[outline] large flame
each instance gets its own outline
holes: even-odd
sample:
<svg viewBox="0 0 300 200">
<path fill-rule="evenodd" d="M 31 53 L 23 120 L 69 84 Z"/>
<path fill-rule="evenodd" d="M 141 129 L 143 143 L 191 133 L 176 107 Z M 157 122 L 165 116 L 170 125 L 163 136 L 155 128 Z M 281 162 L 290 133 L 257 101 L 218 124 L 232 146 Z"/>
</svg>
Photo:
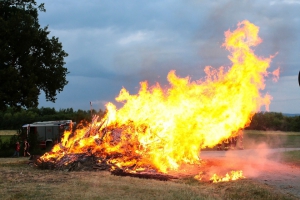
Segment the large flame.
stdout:
<svg viewBox="0 0 300 200">
<path fill-rule="evenodd" d="M 259 28 L 248 21 L 239 22 L 237 29 L 233 31 L 225 31 L 225 41 L 223 45 L 231 54 L 229 58 L 232 63 L 231 67 L 222 67 L 215 69 L 209 66 L 205 67 L 206 78 L 203 80 L 191 81 L 190 77 L 181 78 L 176 75 L 175 71 L 170 71 L 168 75 L 169 87 L 165 90 L 158 84 L 149 87 L 147 82 L 141 82 L 138 94 L 132 95 L 123 87 L 116 101 L 125 103 L 119 110 L 113 103 L 106 104 L 107 112 L 105 117 L 99 121 L 94 119 L 88 128 L 77 129 L 75 133 L 66 132 L 61 143 L 55 146 L 50 154 L 45 154 L 42 159 L 59 158 L 66 154 L 73 153 L 82 153 L 89 152 L 101 156 L 118 153 L 122 156 L 110 161 L 119 166 L 128 166 L 134 164 L 138 167 L 154 166 L 160 172 L 177 169 L 182 163 L 198 163 L 200 150 L 206 147 L 213 147 L 223 140 L 232 136 L 249 124 L 254 113 L 264 106 L 268 109 L 271 98 L 267 93 L 264 97 L 259 92 L 265 88 L 264 77 L 268 75 L 267 69 L 273 57 L 263 58 L 256 56 L 251 48 L 262 42 L 258 36 Z M 92 127 L 99 127 L 99 132 L 90 133 Z"/>
</svg>

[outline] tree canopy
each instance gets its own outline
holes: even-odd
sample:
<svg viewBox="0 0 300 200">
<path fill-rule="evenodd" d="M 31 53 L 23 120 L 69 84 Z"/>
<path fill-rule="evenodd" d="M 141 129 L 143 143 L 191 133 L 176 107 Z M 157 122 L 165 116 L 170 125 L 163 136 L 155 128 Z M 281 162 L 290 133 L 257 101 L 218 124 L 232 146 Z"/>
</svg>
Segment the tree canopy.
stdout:
<svg viewBox="0 0 300 200">
<path fill-rule="evenodd" d="M 37 5 L 34 0 L 2 0 L 0 3 L 0 88 L 0 110 L 4 110 L 8 107 L 26 108 L 37 107 L 40 94 L 43 90 L 47 101 L 55 102 L 57 93 L 60 93 L 68 82 L 65 76 L 70 72 L 64 67 L 65 63 L 64 58 L 69 55 L 62 49 L 62 45 L 56 36 L 48 37 L 49 33 L 48 26 L 41 28 L 38 19 L 38 11 L 45 12 L 44 4 Z"/>
</svg>

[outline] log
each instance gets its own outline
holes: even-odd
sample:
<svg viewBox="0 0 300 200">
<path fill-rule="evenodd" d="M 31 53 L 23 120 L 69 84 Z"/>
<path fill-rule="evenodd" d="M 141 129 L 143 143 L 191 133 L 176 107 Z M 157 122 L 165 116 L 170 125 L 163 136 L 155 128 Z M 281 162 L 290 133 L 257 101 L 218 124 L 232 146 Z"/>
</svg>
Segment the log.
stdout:
<svg viewBox="0 0 300 200">
<path fill-rule="evenodd" d="M 118 169 L 111 171 L 111 174 L 118 176 L 125 176 L 141 178 L 148 179 L 153 179 L 163 181 L 167 181 L 173 179 L 178 179 L 178 177 L 173 176 L 165 174 L 159 173 L 154 173 L 140 172 L 134 173 L 126 172 L 123 170 L 119 168 Z"/>
</svg>

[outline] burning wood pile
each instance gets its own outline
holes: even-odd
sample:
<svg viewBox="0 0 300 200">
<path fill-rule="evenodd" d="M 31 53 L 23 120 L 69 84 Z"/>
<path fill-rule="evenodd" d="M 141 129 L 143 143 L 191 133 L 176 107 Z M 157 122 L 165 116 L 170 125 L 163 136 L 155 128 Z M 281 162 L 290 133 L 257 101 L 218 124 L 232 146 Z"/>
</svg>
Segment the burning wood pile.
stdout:
<svg viewBox="0 0 300 200">
<path fill-rule="evenodd" d="M 100 171 L 104 170 L 109 171 L 114 175 L 123 176 L 128 176 L 141 178 L 152 179 L 162 180 L 164 181 L 172 179 L 176 179 L 177 177 L 157 172 L 156 170 L 152 169 L 146 169 L 142 171 L 134 171 L 134 166 L 129 167 L 125 169 L 123 169 L 112 163 L 108 162 L 109 158 L 107 159 L 103 159 L 92 155 L 84 154 L 72 154 L 68 155 L 65 155 L 62 159 L 57 162 L 42 161 L 42 159 L 38 159 L 34 162 L 36 166 L 41 169 L 49 169 L 67 171 Z"/>
<path fill-rule="evenodd" d="M 53 148 L 52 152 L 46 154 L 34 161 L 35 166 L 41 169 L 48 169 L 68 171 L 80 171 L 103 170 L 110 171 L 113 175 L 126 176 L 164 180 L 175 179 L 177 177 L 158 172 L 157 168 L 148 163 L 142 163 L 142 154 L 138 154 L 127 148 L 123 145 L 127 145 L 133 147 L 134 144 L 118 144 L 122 141 L 122 137 L 126 137 L 126 140 L 130 141 L 130 135 L 122 136 L 123 132 L 121 128 L 106 127 L 101 129 L 104 123 L 97 123 L 98 116 L 94 116 L 91 126 L 87 128 L 83 138 L 80 137 L 82 140 L 76 140 L 71 144 L 68 145 L 61 143 Z M 71 153 L 67 153 L 70 149 L 75 149 L 79 146 L 81 142 L 88 138 L 90 144 L 85 146 L 80 153 L 76 152 Z M 119 146 L 122 149 L 127 149 L 122 153 L 115 151 L 108 152 L 104 148 L 111 145 L 115 147 Z M 123 127 L 123 129 L 131 129 L 131 127 Z M 138 143 L 135 148 L 142 147 Z M 97 148 L 96 152 L 91 148 Z M 77 132 L 72 133 L 77 135 Z M 57 151 L 54 149 L 60 149 Z"/>
<path fill-rule="evenodd" d="M 206 79 L 202 80 L 191 81 L 190 77 L 181 78 L 175 75 L 175 71 L 170 71 L 167 77 L 170 85 L 166 88 L 162 88 L 159 84 L 149 87 L 147 82 L 142 82 L 138 94 L 132 96 L 124 87 L 115 100 L 124 104 L 119 110 L 113 103 L 106 103 L 107 114 L 100 120 L 96 115 L 89 126 L 79 128 L 74 132 L 65 131 L 60 143 L 55 146 L 50 153 L 44 155 L 34 163 L 40 168 L 67 170 L 87 170 L 91 169 L 108 170 L 117 175 L 127 175 L 145 177 L 155 177 L 164 180 L 174 177 L 168 175 L 169 170 L 178 170 L 182 164 L 200 164 L 200 152 L 203 148 L 215 146 L 222 141 L 235 135 L 237 131 L 247 126 L 251 122 L 251 118 L 263 105 L 267 108 L 271 100 L 271 95 L 262 96 L 259 91 L 264 89 L 264 77 L 269 74 L 267 70 L 272 58 L 263 58 L 256 56 L 250 47 L 255 46 L 262 41 L 258 36 L 259 28 L 248 21 L 244 21 L 238 24 L 238 28 L 232 32 L 229 30 L 225 32 L 225 41 L 223 45 L 232 55 L 228 57 L 232 63 L 232 67 L 215 69 L 209 66 L 205 67 Z M 278 70 L 272 74 L 278 76 Z"/>
</svg>

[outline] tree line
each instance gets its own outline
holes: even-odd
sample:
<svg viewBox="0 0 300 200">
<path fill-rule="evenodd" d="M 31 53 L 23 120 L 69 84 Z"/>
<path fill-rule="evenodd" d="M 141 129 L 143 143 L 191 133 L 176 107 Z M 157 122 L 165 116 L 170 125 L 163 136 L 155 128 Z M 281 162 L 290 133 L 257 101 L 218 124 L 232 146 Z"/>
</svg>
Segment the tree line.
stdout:
<svg viewBox="0 0 300 200">
<path fill-rule="evenodd" d="M 253 116 L 250 125 L 245 129 L 254 130 L 261 130 L 268 131 L 266 130 L 278 131 L 299 132 L 300 132 L 300 115 L 290 116 L 275 112 L 258 112 Z"/>
<path fill-rule="evenodd" d="M 93 109 L 91 110 L 80 110 L 80 109 L 76 111 L 72 108 L 62 109 L 56 110 L 55 108 L 43 107 L 40 108 L 34 108 L 17 110 L 12 108 L 9 108 L 4 111 L 0 111 L 0 130 L 18 130 L 22 125 L 40 121 L 68 120 L 72 120 L 74 122 L 79 123 L 83 121 L 90 122 L 92 115 L 99 115 L 101 119 L 106 112 L 101 110 L 101 109 L 97 111 Z M 288 116 L 281 113 L 273 112 L 259 112 L 254 114 L 249 125 L 244 129 L 253 130 L 260 130 L 287 131 L 300 132 L 300 116 Z"/>
<path fill-rule="evenodd" d="M 97 111 L 93 109 L 91 110 L 83 110 L 79 109 L 76 111 L 73 110 L 73 108 L 61 109 L 57 110 L 54 108 L 44 107 L 39 108 L 21 109 L 17 109 L 9 108 L 4 111 L 0 111 L 0 130 L 16 130 L 20 129 L 22 125 L 40 121 L 44 121 L 67 120 L 71 120 L 77 124 L 83 121 L 87 121 L 87 122 L 91 121 L 92 115 L 99 115 L 101 118 L 105 113 L 105 111 L 99 110 Z"/>
</svg>

